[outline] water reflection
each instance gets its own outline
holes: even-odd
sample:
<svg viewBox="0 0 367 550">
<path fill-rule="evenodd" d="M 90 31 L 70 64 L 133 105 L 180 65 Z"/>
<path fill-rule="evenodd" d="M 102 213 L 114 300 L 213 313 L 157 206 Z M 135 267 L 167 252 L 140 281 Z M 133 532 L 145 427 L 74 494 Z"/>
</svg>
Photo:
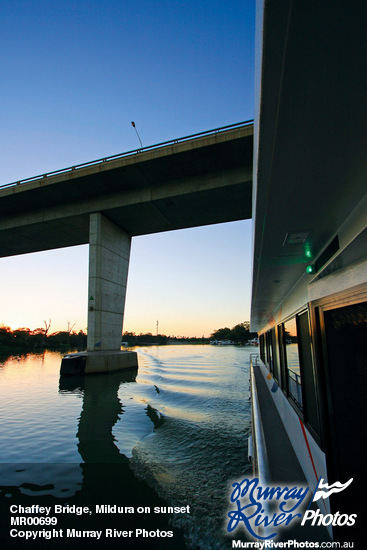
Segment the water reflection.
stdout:
<svg viewBox="0 0 367 550">
<path fill-rule="evenodd" d="M 120 452 L 112 432 L 114 426 L 124 412 L 123 406 L 118 395 L 120 384 L 136 382 L 137 369 L 104 374 L 90 374 L 86 376 L 61 376 L 59 383 L 59 392 L 64 394 L 69 393 L 81 393 L 83 397 L 83 404 L 76 435 L 79 441 L 77 447 L 82 459 L 86 463 L 121 463 L 126 458 Z"/>
<path fill-rule="evenodd" d="M 121 488 L 117 480 L 124 479 L 125 487 L 125 495 L 135 492 L 128 489 L 135 484 L 129 482 L 131 475 L 128 458 L 120 450 L 112 431 L 114 426 L 121 418 L 125 411 L 118 393 L 121 384 L 136 383 L 137 369 L 133 370 L 83 376 L 61 376 L 59 382 L 59 394 L 78 394 L 82 396 L 83 402 L 76 435 L 78 441 L 77 448 L 83 462 L 80 466 L 82 473 L 82 493 L 93 500 L 100 495 L 102 503 L 108 494 L 106 503 L 113 501 L 118 495 L 114 493 L 117 487 Z"/>
<path fill-rule="evenodd" d="M 83 461 L 80 465 L 82 473 L 82 484 L 76 501 L 92 507 L 98 504 L 125 506 L 134 508 L 160 506 L 166 504 L 146 482 L 137 478 L 130 467 L 130 460 L 121 450 L 112 430 L 116 424 L 124 425 L 123 418 L 127 408 L 119 399 L 119 390 L 123 384 L 136 384 L 137 369 L 112 373 L 81 376 L 61 376 L 59 382 L 59 393 L 64 395 L 69 394 L 78 394 L 82 396 L 83 402 L 76 435 L 78 441 L 77 447 Z M 106 515 L 96 518 L 102 526 L 133 529 L 139 527 L 142 518 L 135 514 L 127 517 Z M 148 529 L 169 529 L 169 518 L 165 516 L 158 519 L 149 515 L 144 517 L 144 523 Z M 153 427 L 157 425 L 157 413 L 148 403 L 144 414 Z M 186 547 L 181 534 L 176 529 L 175 542 L 178 549 Z M 157 543 L 158 548 L 170 548 L 169 542 L 165 541 Z M 122 542 L 112 541 L 115 547 L 120 547 Z M 133 388 L 127 388 L 128 393 L 133 393 Z M 154 540 L 152 548 L 157 547 Z M 91 523 L 86 523 L 88 529 Z"/>
<path fill-rule="evenodd" d="M 228 503 L 227 493 L 232 479 L 237 479 L 251 469 L 247 462 L 247 437 L 249 433 L 250 404 L 248 400 L 248 357 L 251 350 L 236 348 L 218 348 L 210 346 L 169 346 L 139 350 L 139 376 L 136 370 L 79 377 L 59 377 L 61 354 L 46 352 L 43 358 L 32 354 L 20 359 L 10 358 L 0 370 L 0 490 L 0 516 L 5 525 L 10 525 L 9 504 L 41 505 L 65 504 L 81 506 L 110 505 L 140 507 L 190 505 L 192 511 L 188 517 L 180 514 L 171 519 L 166 514 L 96 514 L 78 517 L 66 515 L 59 518 L 58 528 L 99 529 L 104 528 L 162 530 L 174 529 L 174 540 L 149 540 L 149 548 L 226 549 L 230 543 L 221 534 Z M 136 548 L 145 548 L 147 541 L 112 539 L 107 541 L 110 548 Z M 64 550 L 65 544 L 76 550 L 84 548 L 82 540 L 66 539 L 52 542 L 53 550 Z M 182 539 L 182 528 L 188 541 L 187 548 Z"/>
</svg>

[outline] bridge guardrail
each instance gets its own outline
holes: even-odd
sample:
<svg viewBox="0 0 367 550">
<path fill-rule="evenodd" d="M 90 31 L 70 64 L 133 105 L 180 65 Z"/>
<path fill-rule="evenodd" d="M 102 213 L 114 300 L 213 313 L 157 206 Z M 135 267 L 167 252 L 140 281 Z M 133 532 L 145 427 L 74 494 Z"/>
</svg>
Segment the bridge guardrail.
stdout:
<svg viewBox="0 0 367 550">
<path fill-rule="evenodd" d="M 208 136 L 212 134 L 220 133 L 229 130 L 251 125 L 255 121 L 249 120 L 203 132 L 190 135 L 156 144 L 105 157 L 95 160 L 46 173 L 12 182 L 7 184 L 0 184 L 0 190 L 11 187 L 20 185 L 52 176 L 66 173 L 113 160 L 138 154 L 147 151 L 166 146 L 180 143 L 194 138 Z"/>
</svg>

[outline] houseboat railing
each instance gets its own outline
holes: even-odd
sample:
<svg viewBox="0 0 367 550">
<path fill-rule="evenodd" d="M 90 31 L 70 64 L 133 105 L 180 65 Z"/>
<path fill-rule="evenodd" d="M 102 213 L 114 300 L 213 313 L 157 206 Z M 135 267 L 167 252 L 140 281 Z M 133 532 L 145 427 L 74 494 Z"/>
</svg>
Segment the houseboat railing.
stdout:
<svg viewBox="0 0 367 550">
<path fill-rule="evenodd" d="M 255 461 L 253 473 L 253 476 L 258 478 L 262 488 L 270 485 L 270 474 L 269 463 L 261 417 L 259 401 L 254 372 L 254 368 L 259 368 L 260 364 L 260 357 L 256 354 L 251 354 L 250 357 L 251 394 L 252 400 L 252 442 L 255 452 Z M 267 534 L 269 527 L 259 526 L 257 528 L 259 535 L 264 536 Z M 268 513 L 269 504 L 264 502 L 264 511 Z"/>
<path fill-rule="evenodd" d="M 251 354 L 250 358 L 251 380 L 252 411 L 253 435 L 253 441 L 256 454 L 255 458 L 256 462 L 255 464 L 256 472 L 261 482 L 266 484 L 270 479 L 270 475 L 268 459 L 265 440 L 262 423 L 259 402 L 253 368 L 259 366 L 259 356 L 257 355 Z"/>
<path fill-rule="evenodd" d="M 259 366 L 260 357 L 259 356 L 257 353 L 251 353 L 250 356 L 250 363 L 254 366 Z"/>
<path fill-rule="evenodd" d="M 290 393 L 292 398 L 296 400 L 298 405 L 302 407 L 302 396 L 301 377 L 299 374 L 288 368 L 289 390 Z"/>
</svg>

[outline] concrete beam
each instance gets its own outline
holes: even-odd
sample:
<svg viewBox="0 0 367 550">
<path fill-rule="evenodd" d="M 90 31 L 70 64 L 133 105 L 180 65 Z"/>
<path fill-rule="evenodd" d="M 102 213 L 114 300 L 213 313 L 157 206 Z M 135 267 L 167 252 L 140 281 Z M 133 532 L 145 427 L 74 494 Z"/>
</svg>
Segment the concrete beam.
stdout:
<svg viewBox="0 0 367 550">
<path fill-rule="evenodd" d="M 90 217 L 89 267 L 88 314 L 88 334 L 87 347 L 88 351 L 120 350 L 128 271 L 131 242 L 131 236 L 98 213 L 93 213 Z"/>
<path fill-rule="evenodd" d="M 253 129 L 252 125 L 213 134 L 204 138 L 198 138 L 117 159 L 99 163 L 54 175 L 40 177 L 28 182 L 0 189 L 0 257 L 89 243 L 89 215 L 97 211 L 130 235 L 135 236 L 250 218 L 252 201 L 252 167 Z"/>
</svg>

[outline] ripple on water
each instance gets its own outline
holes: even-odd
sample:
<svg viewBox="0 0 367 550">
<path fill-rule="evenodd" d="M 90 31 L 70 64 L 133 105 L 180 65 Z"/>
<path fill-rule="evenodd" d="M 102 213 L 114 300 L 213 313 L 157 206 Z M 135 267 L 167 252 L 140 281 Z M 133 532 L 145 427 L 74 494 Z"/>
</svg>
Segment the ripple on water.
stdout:
<svg viewBox="0 0 367 550">
<path fill-rule="evenodd" d="M 191 515 L 173 517 L 173 526 L 183 528 L 188 548 L 218 550 L 229 547 L 225 533 L 225 525 L 231 480 L 242 478 L 250 472 L 247 457 L 247 439 L 250 427 L 250 404 L 248 398 L 248 362 L 250 350 L 232 347 L 220 348 L 213 346 L 165 346 L 139 349 L 139 370 L 137 376 L 130 373 L 86 377 L 79 380 L 59 380 L 60 354 L 50 353 L 11 359 L 3 363 L 0 373 L 0 419 L 2 426 L 0 437 L 0 486 L 11 495 L 15 486 L 25 494 L 50 494 L 56 496 L 71 496 L 80 491 L 87 472 L 83 467 L 83 462 L 104 461 L 127 461 L 136 478 L 144 481 L 170 505 L 191 505 Z"/>
</svg>

